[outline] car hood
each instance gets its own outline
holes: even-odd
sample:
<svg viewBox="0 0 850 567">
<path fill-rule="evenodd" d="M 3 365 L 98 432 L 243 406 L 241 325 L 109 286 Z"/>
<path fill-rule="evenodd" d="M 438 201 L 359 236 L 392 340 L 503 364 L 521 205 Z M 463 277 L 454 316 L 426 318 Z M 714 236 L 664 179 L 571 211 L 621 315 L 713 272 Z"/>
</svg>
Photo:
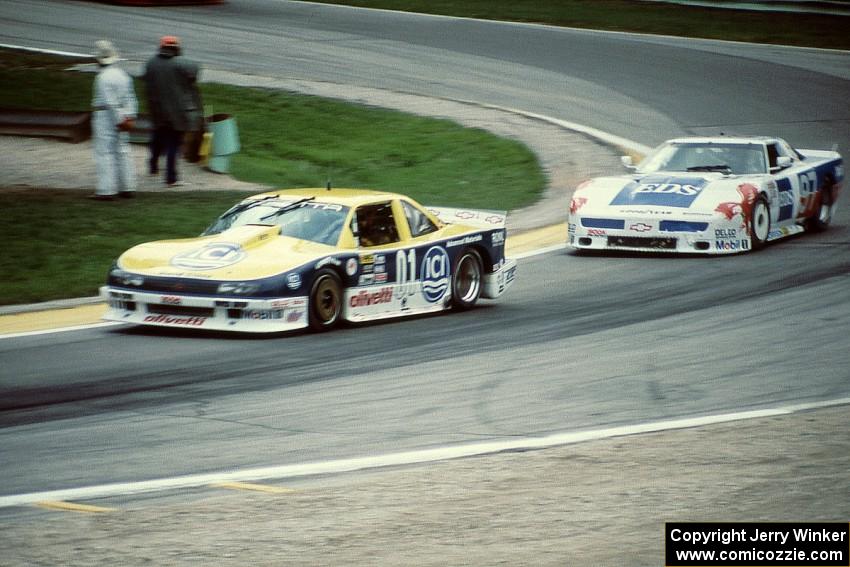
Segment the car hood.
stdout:
<svg viewBox="0 0 850 567">
<path fill-rule="evenodd" d="M 145 275 L 187 277 L 221 280 L 235 280 L 263 278 L 287 272 L 306 263 L 334 252 L 335 247 L 279 235 L 280 226 L 248 225 L 235 228 L 213 236 L 185 239 L 156 241 L 135 246 L 122 254 L 118 261 L 120 268 Z"/>
<path fill-rule="evenodd" d="M 679 212 L 684 213 L 713 214 L 722 202 L 741 202 L 743 194 L 739 189 L 742 185 L 761 186 L 761 176 L 729 176 L 718 173 L 696 174 L 680 172 L 659 173 L 597 178 L 580 187 L 574 194 L 572 209 L 582 208 L 582 214 L 592 210 L 620 211 L 626 213 L 632 210 L 663 210 L 669 213 Z"/>
</svg>

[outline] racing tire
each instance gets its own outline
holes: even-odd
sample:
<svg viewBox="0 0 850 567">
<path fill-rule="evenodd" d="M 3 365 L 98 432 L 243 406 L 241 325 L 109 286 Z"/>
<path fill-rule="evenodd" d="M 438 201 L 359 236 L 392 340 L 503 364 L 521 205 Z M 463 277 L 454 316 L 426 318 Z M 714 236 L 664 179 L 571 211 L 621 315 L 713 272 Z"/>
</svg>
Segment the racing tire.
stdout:
<svg viewBox="0 0 850 567">
<path fill-rule="evenodd" d="M 750 233 L 752 244 L 752 249 L 757 250 L 764 247 L 767 241 L 770 230 L 771 222 L 769 208 L 765 197 L 759 196 L 753 206 Z"/>
<path fill-rule="evenodd" d="M 831 222 L 834 210 L 834 203 L 833 184 L 831 178 L 826 178 L 819 191 L 820 195 L 820 203 L 816 214 L 808 219 L 806 223 L 807 230 L 814 232 L 820 232 L 826 230 L 829 226 Z"/>
<path fill-rule="evenodd" d="M 321 332 L 329 330 L 337 324 L 341 316 L 343 299 L 342 282 L 338 274 L 330 269 L 323 269 L 318 271 L 314 278 L 310 293 L 308 310 L 309 312 L 308 321 L 310 329 Z"/>
<path fill-rule="evenodd" d="M 466 310 L 472 308 L 480 298 L 483 280 L 482 276 L 483 268 L 481 257 L 475 250 L 466 249 L 458 257 L 452 271 L 452 308 L 460 310 Z"/>
</svg>

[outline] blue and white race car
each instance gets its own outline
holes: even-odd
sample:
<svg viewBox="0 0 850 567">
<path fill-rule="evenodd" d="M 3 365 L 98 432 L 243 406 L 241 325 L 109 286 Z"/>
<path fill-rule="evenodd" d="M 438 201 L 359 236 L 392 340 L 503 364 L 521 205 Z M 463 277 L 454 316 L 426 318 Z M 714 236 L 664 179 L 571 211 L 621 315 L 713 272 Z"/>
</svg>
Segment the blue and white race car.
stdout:
<svg viewBox="0 0 850 567">
<path fill-rule="evenodd" d="M 761 248 L 766 242 L 808 230 L 817 231 L 828 228 L 844 178 L 842 157 L 835 151 L 797 150 L 781 139 L 773 137 L 721 137 L 692 137 L 669 140 L 654 150 L 635 167 L 626 155 L 622 163 L 634 173 L 588 180 L 576 189 L 571 201 L 568 224 L 568 245 L 579 250 L 620 250 L 654 252 L 721 254 L 744 252 Z"/>
</svg>

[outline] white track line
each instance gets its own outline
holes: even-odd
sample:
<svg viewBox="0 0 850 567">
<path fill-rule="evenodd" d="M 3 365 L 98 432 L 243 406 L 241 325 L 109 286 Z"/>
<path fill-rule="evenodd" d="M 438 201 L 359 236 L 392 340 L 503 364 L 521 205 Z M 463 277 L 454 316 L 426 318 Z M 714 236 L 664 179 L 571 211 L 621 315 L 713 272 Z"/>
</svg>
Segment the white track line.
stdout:
<svg viewBox="0 0 850 567">
<path fill-rule="evenodd" d="M 25 46 L 10 44 L 4 44 L 0 43 L 0 48 L 4 48 L 50 54 L 72 57 L 87 58 L 94 59 L 94 55 L 91 53 L 83 53 L 71 52 Z"/>
<path fill-rule="evenodd" d="M 31 505 L 44 500 L 55 501 L 85 500 L 179 489 L 195 488 L 223 482 L 248 482 L 328 474 L 337 474 L 386 467 L 421 464 L 438 461 L 499 453 L 507 451 L 540 449 L 609 438 L 690 428 L 736 421 L 785 415 L 815 409 L 850 404 L 850 397 L 834 400 L 706 416 L 661 421 L 578 432 L 565 432 L 542 437 L 532 437 L 445 447 L 441 448 L 403 452 L 372 457 L 351 458 L 311 463 L 273 466 L 232 471 L 189 475 L 134 482 L 116 483 L 68 489 L 0 496 L 0 508 Z"/>
</svg>

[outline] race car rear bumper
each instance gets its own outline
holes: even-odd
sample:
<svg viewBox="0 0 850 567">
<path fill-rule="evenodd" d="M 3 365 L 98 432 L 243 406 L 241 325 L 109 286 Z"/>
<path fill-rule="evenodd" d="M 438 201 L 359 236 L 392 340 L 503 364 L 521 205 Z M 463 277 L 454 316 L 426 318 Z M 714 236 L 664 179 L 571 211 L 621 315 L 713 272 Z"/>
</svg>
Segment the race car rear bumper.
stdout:
<svg viewBox="0 0 850 567">
<path fill-rule="evenodd" d="M 516 274 L 517 264 L 515 260 L 511 259 L 505 259 L 499 268 L 492 273 L 483 275 L 482 297 L 492 299 L 499 297 L 514 283 Z"/>
<path fill-rule="evenodd" d="M 245 299 L 171 295 L 104 286 L 100 288 L 100 295 L 107 301 L 108 311 L 103 315 L 104 320 L 155 326 L 243 332 L 278 332 L 295 330 L 307 327 L 307 297 L 295 297 L 260 299 Z"/>
</svg>

